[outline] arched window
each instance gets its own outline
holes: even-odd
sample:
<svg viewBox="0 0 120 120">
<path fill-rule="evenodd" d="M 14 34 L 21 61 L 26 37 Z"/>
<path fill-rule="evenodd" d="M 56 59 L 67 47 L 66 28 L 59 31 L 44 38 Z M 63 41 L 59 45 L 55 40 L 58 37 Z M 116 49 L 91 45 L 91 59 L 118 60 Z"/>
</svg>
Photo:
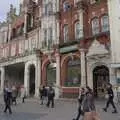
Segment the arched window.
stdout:
<svg viewBox="0 0 120 120">
<path fill-rule="evenodd" d="M 68 60 L 70 61 L 67 62 L 67 80 L 65 82 L 65 86 L 69 87 L 73 86 L 77 86 L 75 87 L 80 86 L 81 82 L 81 69 L 80 65 L 81 67 L 80 61 L 81 60 L 77 58 L 73 59 L 72 58 Z"/>
<path fill-rule="evenodd" d="M 94 20 L 93 18 L 91 24 L 92 22 L 92 33 L 93 35 L 97 35 L 100 31 L 99 24 L 99 19 L 98 18 L 94 18 Z"/>
<path fill-rule="evenodd" d="M 69 33 L 68 29 L 68 25 L 67 24 L 65 25 L 64 26 L 63 30 L 64 42 L 67 42 L 69 39 L 69 34 L 67 33 Z"/>
<path fill-rule="evenodd" d="M 81 29 L 80 24 L 81 23 L 77 22 L 75 24 L 75 39 L 77 39 L 77 40 L 81 38 L 82 36 L 83 38 L 83 33 Z"/>
<path fill-rule="evenodd" d="M 105 15 L 101 17 L 101 22 L 102 32 L 110 31 L 109 30 L 109 19 L 108 15 Z"/>
</svg>

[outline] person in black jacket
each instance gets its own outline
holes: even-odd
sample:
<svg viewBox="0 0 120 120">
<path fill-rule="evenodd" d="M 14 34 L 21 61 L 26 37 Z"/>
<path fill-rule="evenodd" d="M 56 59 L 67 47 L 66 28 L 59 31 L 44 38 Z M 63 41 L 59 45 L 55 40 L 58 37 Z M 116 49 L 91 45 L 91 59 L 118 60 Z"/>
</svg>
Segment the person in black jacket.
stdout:
<svg viewBox="0 0 120 120">
<path fill-rule="evenodd" d="M 80 95 L 78 99 L 79 104 L 77 117 L 72 120 L 79 120 L 81 115 L 83 115 L 83 110 L 81 108 L 83 100 L 85 95 L 85 91 L 84 88 L 81 88 L 80 93 Z"/>
<path fill-rule="evenodd" d="M 6 114 L 7 110 L 9 110 L 9 113 L 12 114 L 11 106 L 12 98 L 12 90 L 9 88 L 5 88 L 4 91 L 4 95 L 5 107 L 4 111 Z"/>
<path fill-rule="evenodd" d="M 47 90 L 44 85 L 42 89 L 40 89 L 41 102 L 41 106 L 42 104 L 43 106 L 44 100 L 46 100 L 47 96 Z"/>
<path fill-rule="evenodd" d="M 111 104 L 114 110 L 112 113 L 117 113 L 117 109 L 116 108 L 113 100 L 114 98 L 114 94 L 112 89 L 112 85 L 110 84 L 109 83 L 107 89 L 108 97 L 108 101 L 107 99 L 106 107 L 102 109 L 106 112 L 107 112 L 107 109 L 109 106 Z"/>
<path fill-rule="evenodd" d="M 48 90 L 48 101 L 47 106 L 48 108 L 51 102 L 51 107 L 54 108 L 54 102 L 55 92 L 53 88 L 52 87 L 51 85 Z"/>
</svg>

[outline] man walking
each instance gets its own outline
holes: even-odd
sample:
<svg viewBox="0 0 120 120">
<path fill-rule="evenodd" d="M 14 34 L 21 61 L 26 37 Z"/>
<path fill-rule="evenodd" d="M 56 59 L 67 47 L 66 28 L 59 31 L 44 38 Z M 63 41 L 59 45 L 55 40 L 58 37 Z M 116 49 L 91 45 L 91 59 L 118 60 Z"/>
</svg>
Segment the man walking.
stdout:
<svg viewBox="0 0 120 120">
<path fill-rule="evenodd" d="M 51 85 L 48 90 L 48 101 L 47 106 L 48 108 L 51 103 L 51 107 L 54 108 L 54 102 L 55 92 L 53 88 L 52 87 Z"/>
<path fill-rule="evenodd" d="M 78 100 L 79 103 L 78 112 L 76 119 L 75 118 L 72 120 L 79 120 L 81 115 L 83 115 L 83 110 L 81 108 L 82 104 L 85 94 L 85 89 L 83 88 L 80 89 L 80 94 Z"/>
<path fill-rule="evenodd" d="M 102 109 L 106 112 L 107 112 L 107 108 L 109 107 L 109 104 L 111 104 L 114 110 L 112 113 L 117 113 L 117 109 L 116 108 L 113 100 L 114 98 L 114 94 L 112 89 L 112 85 L 109 83 L 107 87 L 108 99 L 106 105 L 106 107 Z"/>
<path fill-rule="evenodd" d="M 12 91 L 10 87 L 8 88 L 6 87 L 4 91 L 4 97 L 5 105 L 5 109 L 4 111 L 6 114 L 7 110 L 9 110 L 9 113 L 12 114 L 11 106 L 12 98 Z"/>
</svg>

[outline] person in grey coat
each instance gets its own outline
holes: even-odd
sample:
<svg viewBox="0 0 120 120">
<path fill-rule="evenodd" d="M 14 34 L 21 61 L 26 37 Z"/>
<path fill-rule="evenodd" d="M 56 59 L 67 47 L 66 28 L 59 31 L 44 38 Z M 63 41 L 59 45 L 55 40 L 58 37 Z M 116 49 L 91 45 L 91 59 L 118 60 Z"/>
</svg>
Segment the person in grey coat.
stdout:
<svg viewBox="0 0 120 120">
<path fill-rule="evenodd" d="M 94 96 L 91 88 L 87 86 L 86 89 L 86 91 L 83 102 L 83 109 L 84 113 L 87 112 L 96 111 L 95 103 L 94 100 Z"/>
</svg>

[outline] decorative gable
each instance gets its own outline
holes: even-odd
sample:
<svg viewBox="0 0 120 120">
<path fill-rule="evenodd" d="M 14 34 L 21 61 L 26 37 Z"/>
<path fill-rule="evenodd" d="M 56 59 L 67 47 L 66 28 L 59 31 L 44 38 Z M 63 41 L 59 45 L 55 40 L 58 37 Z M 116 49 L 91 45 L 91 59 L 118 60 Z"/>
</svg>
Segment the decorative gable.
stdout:
<svg viewBox="0 0 120 120">
<path fill-rule="evenodd" d="M 94 40 L 94 41 L 90 47 L 88 51 L 87 56 L 101 55 L 108 54 L 109 52 L 108 51 L 103 44 L 101 44 L 96 40 Z"/>
</svg>

